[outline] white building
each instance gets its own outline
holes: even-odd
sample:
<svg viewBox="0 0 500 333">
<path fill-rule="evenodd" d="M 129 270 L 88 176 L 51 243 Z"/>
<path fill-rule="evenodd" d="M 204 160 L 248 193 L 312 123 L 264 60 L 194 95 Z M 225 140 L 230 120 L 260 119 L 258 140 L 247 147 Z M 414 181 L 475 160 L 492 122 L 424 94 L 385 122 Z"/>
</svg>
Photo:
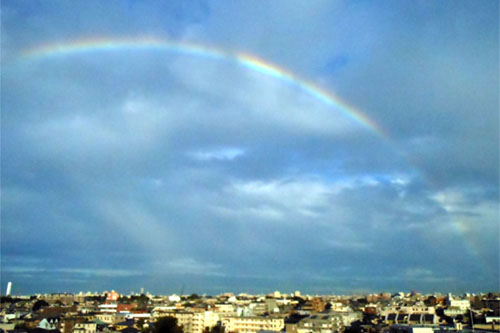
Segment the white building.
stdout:
<svg viewBox="0 0 500 333">
<path fill-rule="evenodd" d="M 110 324 L 118 322 L 125 320 L 125 315 L 121 315 L 114 313 L 106 312 L 104 313 L 100 313 L 95 315 L 95 318 L 100 321 Z"/>
<path fill-rule="evenodd" d="M 75 325 L 73 328 L 73 333 L 96 333 L 97 329 L 97 325 L 96 322 L 81 322 L 79 323 L 75 323 Z"/>
<path fill-rule="evenodd" d="M 341 318 L 337 315 L 325 314 L 317 314 L 299 321 L 297 325 L 297 333 L 331 333 L 336 332 L 341 330 L 343 326 Z"/>
<path fill-rule="evenodd" d="M 461 300 L 449 299 L 448 304 L 450 308 L 456 308 L 461 310 L 465 312 L 466 310 L 470 309 L 470 301 L 468 300 Z"/>
<path fill-rule="evenodd" d="M 431 327 L 420 327 L 404 325 L 392 325 L 390 329 L 390 333 L 434 333 L 434 329 Z"/>
<path fill-rule="evenodd" d="M 149 320 L 151 318 L 151 314 L 149 313 L 127 313 L 126 315 L 126 319 L 142 319 Z"/>
<path fill-rule="evenodd" d="M 59 318 L 44 318 L 39 322 L 38 327 L 46 330 L 56 330 L 59 323 Z"/>
<path fill-rule="evenodd" d="M 156 311 L 153 315 L 155 320 L 159 318 L 167 316 L 177 318 L 177 324 L 182 327 L 184 333 L 202 333 L 205 328 L 210 328 L 215 327 L 219 319 L 219 315 L 212 311 L 161 311 L 163 312 Z"/>
<path fill-rule="evenodd" d="M 117 304 L 100 304 L 99 307 L 99 311 L 103 313 L 116 313 L 117 311 Z"/>
<path fill-rule="evenodd" d="M 235 306 L 232 304 L 215 304 L 215 308 L 217 312 L 222 313 L 235 313 Z"/>
<path fill-rule="evenodd" d="M 232 316 L 221 317 L 221 323 L 225 328 L 227 332 L 250 333 L 255 333 L 259 331 L 279 331 L 283 330 L 284 326 L 284 318 L 280 317 L 240 317 L 232 315 Z"/>
<path fill-rule="evenodd" d="M 169 295 L 168 300 L 171 302 L 180 302 L 181 298 L 181 297 L 175 294 L 174 294 L 170 296 Z"/>
</svg>

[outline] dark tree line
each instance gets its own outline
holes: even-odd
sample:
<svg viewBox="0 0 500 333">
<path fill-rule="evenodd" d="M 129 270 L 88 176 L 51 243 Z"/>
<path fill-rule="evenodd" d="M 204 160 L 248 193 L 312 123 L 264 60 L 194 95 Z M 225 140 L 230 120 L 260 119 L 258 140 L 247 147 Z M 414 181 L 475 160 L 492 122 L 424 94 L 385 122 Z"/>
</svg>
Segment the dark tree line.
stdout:
<svg viewBox="0 0 500 333">
<path fill-rule="evenodd" d="M 143 331 L 145 333 L 183 333 L 182 327 L 178 325 L 177 320 L 176 318 L 167 316 L 168 317 L 161 317 L 148 328 Z"/>
<path fill-rule="evenodd" d="M 183 333 L 183 327 L 179 326 L 176 318 L 167 316 L 168 317 L 161 317 L 148 328 L 142 331 L 145 333 Z M 225 333 L 224 325 L 223 327 L 220 322 L 217 325 L 211 328 L 207 327 L 202 333 Z"/>
</svg>

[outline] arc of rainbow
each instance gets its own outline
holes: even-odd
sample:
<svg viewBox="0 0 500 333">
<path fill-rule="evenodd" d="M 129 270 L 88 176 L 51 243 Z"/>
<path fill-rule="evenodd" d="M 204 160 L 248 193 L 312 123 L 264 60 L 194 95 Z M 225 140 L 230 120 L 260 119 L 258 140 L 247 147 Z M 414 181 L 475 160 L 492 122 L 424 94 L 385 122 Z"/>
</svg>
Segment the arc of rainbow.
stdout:
<svg viewBox="0 0 500 333">
<path fill-rule="evenodd" d="M 363 127 L 383 138 L 388 138 L 384 130 L 374 121 L 366 115 L 345 103 L 341 99 L 310 81 L 301 78 L 293 73 L 252 55 L 238 52 L 234 53 L 199 44 L 184 42 L 179 42 L 154 38 L 124 39 L 87 39 L 59 44 L 48 44 L 33 48 L 22 53 L 20 60 L 34 60 L 57 56 L 88 53 L 100 51 L 109 51 L 143 49 L 157 50 L 189 54 L 195 56 L 233 61 L 251 70 L 279 80 L 296 87 L 329 107 L 334 108 L 348 118 L 359 124 Z"/>
</svg>

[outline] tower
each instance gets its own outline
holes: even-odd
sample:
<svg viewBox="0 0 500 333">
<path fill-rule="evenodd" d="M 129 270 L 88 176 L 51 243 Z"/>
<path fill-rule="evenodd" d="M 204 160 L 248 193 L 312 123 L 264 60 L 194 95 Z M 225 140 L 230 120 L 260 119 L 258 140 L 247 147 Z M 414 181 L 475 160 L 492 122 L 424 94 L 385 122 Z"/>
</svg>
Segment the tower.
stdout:
<svg viewBox="0 0 500 333">
<path fill-rule="evenodd" d="M 9 281 L 7 284 L 6 292 L 6 296 L 10 296 L 11 292 L 12 284 L 13 283 Z"/>
</svg>

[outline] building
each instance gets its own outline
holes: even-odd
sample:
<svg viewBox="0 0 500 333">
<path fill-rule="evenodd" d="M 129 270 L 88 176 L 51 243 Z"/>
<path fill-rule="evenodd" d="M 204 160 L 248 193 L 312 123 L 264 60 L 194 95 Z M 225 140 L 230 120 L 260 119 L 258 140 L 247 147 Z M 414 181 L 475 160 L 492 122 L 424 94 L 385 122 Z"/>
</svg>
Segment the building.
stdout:
<svg viewBox="0 0 500 333">
<path fill-rule="evenodd" d="M 430 314 L 414 313 L 410 314 L 406 313 L 388 313 L 384 318 L 384 322 L 389 325 L 398 324 L 404 324 L 419 325 L 432 326 L 438 324 L 438 316 L 434 314 Z"/>
<path fill-rule="evenodd" d="M 343 327 L 342 320 L 339 315 L 323 314 L 320 314 L 305 318 L 298 322 L 297 327 L 297 333 L 329 333 L 336 332 L 340 331 Z"/>
<path fill-rule="evenodd" d="M 465 311 L 469 309 L 470 309 L 471 305 L 470 306 L 470 301 L 466 299 L 462 300 L 450 299 L 448 301 L 448 307 L 455 308 Z"/>
<path fill-rule="evenodd" d="M 234 305 L 232 304 L 222 304 L 218 303 L 220 304 L 215 304 L 215 308 L 217 312 L 224 313 L 234 313 L 235 311 Z"/>
<path fill-rule="evenodd" d="M 433 328 L 429 327 L 423 327 L 404 325 L 394 325 L 390 327 L 390 333 L 434 333 L 434 332 Z"/>
<path fill-rule="evenodd" d="M 283 330 L 284 326 L 284 317 L 258 317 L 254 316 L 250 317 L 240 317 L 232 315 L 221 318 L 221 323 L 225 328 L 226 332 L 251 333 L 255 333 L 261 331 L 279 331 Z"/>
<path fill-rule="evenodd" d="M 75 323 L 72 332 L 75 333 L 96 333 L 97 331 L 97 323 L 93 321 L 88 321 L 86 322 L 79 322 Z"/>
<path fill-rule="evenodd" d="M 38 327 L 46 330 L 54 330 L 58 328 L 59 322 L 59 318 L 57 317 L 47 317 L 49 318 L 44 318 L 39 322 Z"/>
<path fill-rule="evenodd" d="M 156 320 L 162 317 L 173 317 L 177 319 L 177 324 L 182 327 L 184 333 L 201 333 L 207 328 L 211 328 L 217 325 L 219 319 L 219 315 L 212 311 L 206 311 L 172 311 L 154 312 L 154 319 Z"/>
<path fill-rule="evenodd" d="M 116 313 L 117 311 L 117 304 L 100 304 L 99 307 L 99 311 L 102 313 Z"/>
<path fill-rule="evenodd" d="M 117 302 L 120 296 L 121 295 L 117 292 L 113 290 L 111 292 L 107 294 L 106 301 L 108 303 L 112 303 Z"/>
<path fill-rule="evenodd" d="M 201 333 L 207 328 L 211 328 L 217 325 L 218 319 L 219 321 L 219 316 L 215 313 L 211 311 L 202 311 L 198 312 L 194 312 L 191 323 L 191 333 Z"/>
<path fill-rule="evenodd" d="M 124 314 L 113 313 L 107 312 L 103 312 L 105 313 L 100 313 L 95 315 L 96 319 L 103 322 L 110 324 L 111 324 L 123 321 L 126 319 L 126 315 Z"/>
</svg>

